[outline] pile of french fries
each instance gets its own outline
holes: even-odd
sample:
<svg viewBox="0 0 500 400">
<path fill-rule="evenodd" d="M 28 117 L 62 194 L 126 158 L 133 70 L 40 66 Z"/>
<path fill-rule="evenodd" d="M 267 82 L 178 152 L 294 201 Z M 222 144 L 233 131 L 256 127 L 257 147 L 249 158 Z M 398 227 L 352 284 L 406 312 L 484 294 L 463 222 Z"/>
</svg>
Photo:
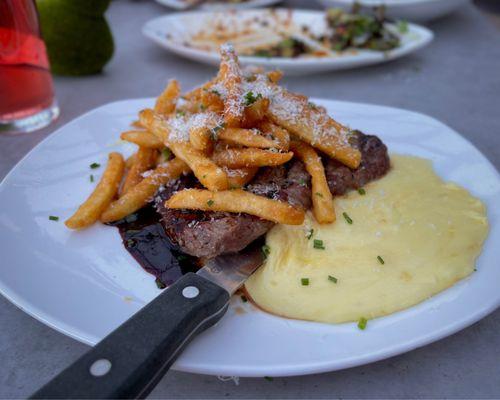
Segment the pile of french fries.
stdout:
<svg viewBox="0 0 500 400">
<path fill-rule="evenodd" d="M 277 223 L 298 225 L 303 223 L 305 211 L 288 203 L 257 195 L 244 190 L 245 185 L 251 181 L 261 167 L 275 167 L 286 163 L 295 157 L 302 161 L 312 178 L 312 193 L 313 215 L 319 223 L 330 223 L 336 220 L 333 199 L 328 186 L 320 154 L 334 158 L 352 168 L 358 167 L 361 157 L 360 152 L 349 143 L 350 131 L 327 115 L 324 109 L 313 104 L 304 96 L 288 92 L 277 84 L 283 75 L 278 70 L 265 73 L 261 70 L 242 73 L 233 47 L 225 44 L 221 49 L 221 64 L 216 78 L 181 96 L 179 83 L 172 79 L 157 99 L 154 108 L 141 110 L 138 121 L 133 122 L 134 129 L 121 133 L 121 139 L 136 144 L 139 150 L 126 160 L 118 153 L 111 153 L 105 172 L 92 194 L 65 223 L 70 229 L 82 229 L 98 221 L 109 222 L 120 220 L 148 204 L 160 187 L 184 174 L 193 173 L 204 189 L 187 189 L 176 192 L 165 204 L 168 208 L 220 211 L 251 214 Z"/>
</svg>

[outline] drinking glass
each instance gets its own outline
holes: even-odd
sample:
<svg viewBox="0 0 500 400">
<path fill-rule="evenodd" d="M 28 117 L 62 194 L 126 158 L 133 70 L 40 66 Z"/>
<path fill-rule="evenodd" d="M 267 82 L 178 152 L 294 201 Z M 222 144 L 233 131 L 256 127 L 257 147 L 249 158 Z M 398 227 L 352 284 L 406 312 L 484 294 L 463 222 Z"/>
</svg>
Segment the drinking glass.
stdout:
<svg viewBox="0 0 500 400">
<path fill-rule="evenodd" d="M 44 42 L 40 34 L 39 20 L 34 0 L 0 0 L 0 133 L 7 133 L 28 132 L 46 126 L 58 116 L 59 111 L 55 97 L 49 63 Z"/>
</svg>

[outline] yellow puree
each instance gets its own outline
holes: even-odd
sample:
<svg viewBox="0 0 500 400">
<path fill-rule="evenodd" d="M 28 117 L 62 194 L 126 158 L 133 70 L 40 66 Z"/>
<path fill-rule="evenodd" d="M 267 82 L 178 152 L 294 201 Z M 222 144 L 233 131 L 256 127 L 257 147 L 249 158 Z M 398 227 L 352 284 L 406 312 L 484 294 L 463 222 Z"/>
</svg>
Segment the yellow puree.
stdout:
<svg viewBox="0 0 500 400">
<path fill-rule="evenodd" d="M 287 317 L 331 323 L 337 323 L 381 316 L 412 306 L 449 287 L 473 272 L 476 258 L 479 254 L 488 230 L 485 206 L 464 189 L 452 183 L 445 183 L 435 174 L 429 161 L 420 158 L 392 155 L 392 169 L 385 177 L 366 186 L 366 195 L 360 195 L 356 190 L 335 199 L 337 220 L 334 224 L 318 225 L 309 214 L 303 226 L 278 225 L 268 233 L 267 238 L 270 253 L 266 262 L 247 282 L 246 287 L 250 295 L 259 306 L 270 312 Z M 314 239 L 322 240 L 326 250 L 313 248 Z M 343 216 L 345 211 L 352 220 L 352 225 L 348 224 Z M 308 241 L 306 235 L 310 229 L 314 229 L 313 237 Z M 301 285 L 301 278 L 309 278 L 309 286 Z M 329 280 L 329 275 L 338 279 L 337 284 Z M 385 263 L 378 261 L 377 256 L 381 257 Z"/>
</svg>

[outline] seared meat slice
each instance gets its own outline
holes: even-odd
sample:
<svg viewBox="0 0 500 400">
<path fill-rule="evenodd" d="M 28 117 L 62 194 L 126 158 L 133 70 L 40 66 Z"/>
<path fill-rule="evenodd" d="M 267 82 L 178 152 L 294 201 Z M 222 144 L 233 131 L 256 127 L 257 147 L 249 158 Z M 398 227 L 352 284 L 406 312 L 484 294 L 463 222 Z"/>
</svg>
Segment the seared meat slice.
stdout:
<svg viewBox="0 0 500 400">
<path fill-rule="evenodd" d="M 265 234 L 275 223 L 251 215 L 220 212 L 210 212 L 191 210 L 177 210 L 165 208 L 164 203 L 174 192 L 189 187 L 196 187 L 195 179 L 191 177 L 183 177 L 180 179 L 172 182 L 159 191 L 155 199 L 156 209 L 160 213 L 165 230 L 170 239 L 186 253 L 197 257 L 210 258 L 222 254 L 240 251 L 256 239 Z M 288 201 L 296 205 L 301 205 L 305 208 L 310 207 L 310 178 L 301 162 L 291 162 L 288 172 L 286 167 L 272 168 L 263 168 L 248 189 L 254 193 L 268 197 Z"/>
<path fill-rule="evenodd" d="M 362 157 L 360 165 L 356 170 L 352 170 L 339 162 L 335 160 L 325 157 L 323 160 L 325 167 L 326 176 L 329 187 L 333 195 L 343 195 L 349 190 L 360 188 L 370 181 L 380 178 L 386 174 L 390 168 L 390 161 L 385 144 L 376 136 L 366 135 L 356 130 L 353 137 L 355 141 L 355 146 L 360 150 Z"/>
</svg>

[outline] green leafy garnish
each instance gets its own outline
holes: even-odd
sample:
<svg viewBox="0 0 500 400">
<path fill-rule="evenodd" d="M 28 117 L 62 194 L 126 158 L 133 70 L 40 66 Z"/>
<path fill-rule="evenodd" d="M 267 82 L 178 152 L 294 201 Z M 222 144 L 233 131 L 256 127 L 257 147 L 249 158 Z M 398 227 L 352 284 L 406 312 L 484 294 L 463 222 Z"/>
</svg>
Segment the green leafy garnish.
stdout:
<svg viewBox="0 0 500 400">
<path fill-rule="evenodd" d="M 365 330 L 365 329 L 367 325 L 368 320 L 366 318 L 362 317 L 359 320 L 357 325 L 360 330 Z"/>
<path fill-rule="evenodd" d="M 332 283 L 337 283 L 338 281 L 338 279 L 330 275 L 328 275 L 328 280 L 334 282 Z"/>
<path fill-rule="evenodd" d="M 251 105 L 257 101 L 258 99 L 262 98 L 262 95 L 260 93 L 256 95 L 251 91 L 248 91 L 244 96 L 244 101 L 245 99 L 244 105 L 247 107 Z"/>
<path fill-rule="evenodd" d="M 221 95 L 222 94 L 218 91 L 214 89 L 210 90 L 210 92 L 220 97 Z"/>
<path fill-rule="evenodd" d="M 214 203 L 214 201 L 210 199 L 210 200 L 207 201 L 207 204 L 210 208 Z"/>
<path fill-rule="evenodd" d="M 313 248 L 317 249 L 321 249 L 324 250 L 325 248 L 324 243 L 323 245 L 323 240 L 315 239 L 314 238 L 313 244 Z"/>
<path fill-rule="evenodd" d="M 162 151 L 162 155 L 163 157 L 166 161 L 170 160 L 172 154 L 170 149 L 168 148 L 164 148 Z"/>
<path fill-rule="evenodd" d="M 316 192 L 315 195 L 319 197 L 323 197 L 323 194 L 319 192 Z"/>
<path fill-rule="evenodd" d="M 90 182 L 94 182 L 94 176 L 91 174 L 89 178 L 90 180 Z"/>
<path fill-rule="evenodd" d="M 344 218 L 348 224 L 353 224 L 353 221 L 346 212 L 342 212 L 344 213 L 342 214 Z"/>
<path fill-rule="evenodd" d="M 91 169 L 95 169 L 100 167 L 100 164 L 98 163 L 93 162 L 95 163 L 90 164 L 90 167 Z"/>
<path fill-rule="evenodd" d="M 361 188 L 360 189 L 359 187 L 358 192 L 360 195 L 365 195 L 366 193 L 365 189 Z"/>
<path fill-rule="evenodd" d="M 59 217 L 57 216 L 51 216 L 53 215 L 49 216 L 49 220 L 54 221 L 58 221 L 59 219 Z"/>
<path fill-rule="evenodd" d="M 200 104 L 200 109 L 201 111 L 205 111 L 207 108 L 208 107 L 204 104 Z"/>
<path fill-rule="evenodd" d="M 262 246 L 262 251 L 265 259 L 266 258 L 267 258 L 270 253 L 271 250 L 270 247 L 271 246 L 265 245 Z"/>
<path fill-rule="evenodd" d="M 379 256 L 381 255 L 377 256 L 377 258 L 380 263 L 381 264 L 383 264 L 381 265 L 385 264 L 385 262 L 381 256 Z"/>
<path fill-rule="evenodd" d="M 165 284 L 158 278 L 156 278 L 155 282 L 158 288 L 160 289 L 164 289 L 166 288 L 166 284 Z"/>
<path fill-rule="evenodd" d="M 185 116 L 186 114 L 186 112 L 182 110 L 177 110 L 176 112 L 176 116 Z"/>
<path fill-rule="evenodd" d="M 301 285 L 304 286 L 308 286 L 310 282 L 309 279 L 310 278 L 301 278 Z"/>
<path fill-rule="evenodd" d="M 311 239 L 314 233 L 314 229 L 310 229 L 306 235 L 306 237 L 309 241 Z"/>
</svg>

